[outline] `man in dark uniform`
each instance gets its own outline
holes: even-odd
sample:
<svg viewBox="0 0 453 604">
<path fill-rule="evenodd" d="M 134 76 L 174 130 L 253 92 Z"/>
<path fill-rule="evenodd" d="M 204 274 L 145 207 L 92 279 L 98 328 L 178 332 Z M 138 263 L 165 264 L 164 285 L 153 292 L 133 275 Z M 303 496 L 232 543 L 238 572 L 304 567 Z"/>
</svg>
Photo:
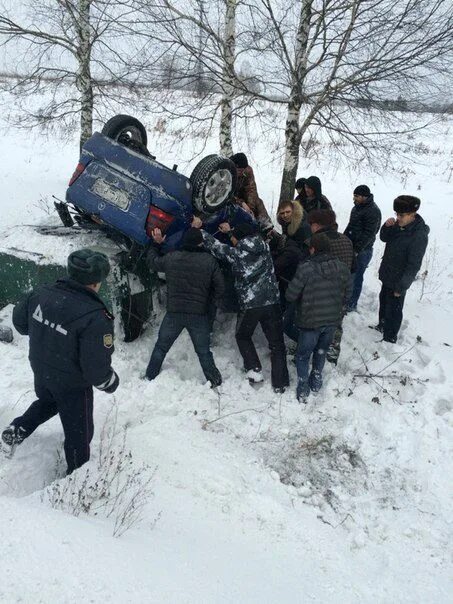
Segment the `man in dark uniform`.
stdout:
<svg viewBox="0 0 453 604">
<path fill-rule="evenodd" d="M 35 390 L 37 398 L 22 416 L 16 418 L 2 433 L 2 440 L 8 446 L 14 448 L 34 432 L 36 428 L 59 413 L 65 436 L 64 446 L 69 475 L 90 459 L 90 445 L 93 435 L 93 386 L 106 393 L 113 393 L 119 385 L 119 378 L 111 366 L 111 358 L 113 351 L 113 318 L 98 294 L 102 282 L 107 276 L 110 270 L 108 258 L 104 254 L 87 249 L 72 252 L 68 258 L 68 277 L 57 280 L 54 284 L 44 285 L 31 292 L 15 306 L 13 313 L 13 324 L 20 334 L 29 336 L 29 359 L 34 374 Z"/>
</svg>

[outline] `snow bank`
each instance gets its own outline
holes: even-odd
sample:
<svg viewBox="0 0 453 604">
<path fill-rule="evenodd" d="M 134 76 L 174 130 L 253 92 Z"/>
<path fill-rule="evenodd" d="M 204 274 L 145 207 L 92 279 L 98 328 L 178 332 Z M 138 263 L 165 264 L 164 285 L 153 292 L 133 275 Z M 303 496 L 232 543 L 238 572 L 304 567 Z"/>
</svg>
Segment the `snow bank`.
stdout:
<svg viewBox="0 0 453 604">
<path fill-rule="evenodd" d="M 261 331 L 256 338 L 266 377 L 265 385 L 257 391 L 244 380 L 234 339 L 234 321 L 222 315 L 216 325 L 213 352 L 225 380 L 218 395 L 205 384 L 186 333 L 176 342 L 158 378 L 150 384 L 141 379 L 157 335 L 158 321 L 138 342 L 117 342 L 114 364 L 123 382 L 113 398 L 96 392 L 93 465 L 99 457 L 100 432 L 113 404 L 118 406 L 118 438 L 127 426 L 127 442 L 135 463 L 158 467 L 143 523 L 116 540 L 112 538 L 112 521 L 103 517 L 74 517 L 52 509 L 41 501 L 42 489 L 61 474 L 62 430 L 56 418 L 38 430 L 17 451 L 13 460 L 0 460 L 0 599 L 5 602 L 143 602 L 367 602 L 448 603 L 452 592 L 451 528 L 453 436 L 453 319 L 453 202 L 447 167 L 453 140 L 447 126 L 442 140 L 423 140 L 428 150 L 419 166 L 413 162 L 401 176 L 331 171 L 327 155 L 319 164 L 301 166 L 300 175 L 319 174 L 344 228 L 354 186 L 368 182 L 386 218 L 391 215 L 391 200 L 402 191 L 421 195 L 421 213 L 431 228 L 430 245 L 423 270 L 429 270 L 425 280 L 419 279 L 408 293 L 401 337 L 396 347 L 379 342 L 378 333 L 368 328 L 377 319 L 377 270 L 383 246 L 377 242 L 358 312 L 346 317 L 342 352 L 338 368 L 326 367 L 324 389 L 302 409 L 294 399 L 295 367 L 290 363 L 292 386 L 283 396 L 274 395 L 269 385 L 269 356 Z M 4 142 L 8 177 L 4 184 L 4 217 L 10 226 L 43 217 L 32 205 L 41 196 L 63 196 L 66 182 L 77 160 L 72 147 L 19 136 Z M 13 345 L 0 344 L 0 423 L 5 424 L 25 409 L 33 397 L 26 339 L 16 335 Z M 250 145 L 260 191 L 270 210 L 278 192 L 278 169 L 269 167 L 265 140 Z M 165 162 L 171 133 L 152 143 Z M 181 157 L 190 159 L 191 140 L 185 140 Z M 11 307 L 1 310 L 0 317 L 9 324 Z M 68 250 L 55 248 L 40 253 L 65 255 Z"/>
</svg>

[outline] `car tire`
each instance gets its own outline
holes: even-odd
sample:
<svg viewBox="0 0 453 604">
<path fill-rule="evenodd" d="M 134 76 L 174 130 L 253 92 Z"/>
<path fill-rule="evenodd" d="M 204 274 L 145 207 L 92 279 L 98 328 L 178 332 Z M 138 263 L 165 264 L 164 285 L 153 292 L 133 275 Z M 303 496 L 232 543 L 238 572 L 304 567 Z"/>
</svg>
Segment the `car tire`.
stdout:
<svg viewBox="0 0 453 604">
<path fill-rule="evenodd" d="M 201 160 L 196 166 L 191 174 L 190 179 L 192 186 L 192 202 L 195 209 L 199 212 L 210 214 L 216 213 L 233 199 L 237 180 L 237 173 L 235 165 L 232 161 L 227 158 L 216 155 L 209 155 Z"/>
<path fill-rule="evenodd" d="M 129 136 L 129 138 L 145 147 L 147 146 L 147 135 L 146 130 L 142 123 L 137 119 L 131 116 L 121 114 L 113 117 L 106 122 L 101 132 L 104 135 L 118 142 L 120 138 L 125 135 Z"/>
</svg>

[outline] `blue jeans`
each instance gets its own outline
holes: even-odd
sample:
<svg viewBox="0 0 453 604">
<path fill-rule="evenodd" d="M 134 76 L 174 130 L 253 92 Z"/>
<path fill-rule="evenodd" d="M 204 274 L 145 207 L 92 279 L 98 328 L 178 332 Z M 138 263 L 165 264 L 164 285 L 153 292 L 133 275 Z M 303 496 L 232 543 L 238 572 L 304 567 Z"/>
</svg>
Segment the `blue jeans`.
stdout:
<svg viewBox="0 0 453 604">
<path fill-rule="evenodd" d="M 296 357 L 296 365 L 298 380 L 296 394 L 297 398 L 304 396 L 308 396 L 310 390 L 317 391 L 322 387 L 322 371 L 325 364 L 327 351 L 333 339 L 336 328 L 336 326 L 324 326 L 317 329 L 299 329 L 299 333 Z M 309 362 L 313 354 L 311 374 L 309 376 Z"/>
<path fill-rule="evenodd" d="M 159 373 L 163 362 L 167 353 L 180 334 L 185 328 L 188 331 L 204 374 L 206 378 L 214 386 L 219 386 L 222 382 L 221 375 L 215 364 L 212 353 L 210 349 L 210 323 L 207 315 L 202 315 L 186 313 L 171 313 L 167 312 L 160 327 L 158 338 L 152 353 L 146 372 L 146 377 L 150 380 L 154 379 Z"/>
<path fill-rule="evenodd" d="M 358 253 L 356 260 L 356 269 L 353 275 L 353 283 L 352 294 L 348 304 L 348 309 L 356 309 L 361 293 L 363 284 L 364 274 L 371 260 L 373 253 L 373 248 L 371 247 Z"/>
</svg>

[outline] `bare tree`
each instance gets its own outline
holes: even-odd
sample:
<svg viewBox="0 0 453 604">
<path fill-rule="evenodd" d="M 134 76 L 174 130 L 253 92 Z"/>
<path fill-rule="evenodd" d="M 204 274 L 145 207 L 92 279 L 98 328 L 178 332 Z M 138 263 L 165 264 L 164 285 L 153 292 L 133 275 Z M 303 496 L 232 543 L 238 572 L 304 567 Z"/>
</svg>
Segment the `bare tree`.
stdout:
<svg viewBox="0 0 453 604">
<path fill-rule="evenodd" d="M 0 44 L 4 47 L 11 47 L 15 55 L 16 81 L 10 89 L 23 98 L 34 92 L 45 92 L 46 104 L 42 109 L 30 108 L 28 115 L 31 123 L 48 124 L 62 120 L 69 123 L 74 116 L 79 116 L 81 146 L 92 134 L 95 97 L 101 96 L 108 84 L 108 96 L 115 96 L 115 87 L 122 83 L 132 88 L 139 78 L 139 59 L 143 58 L 147 44 L 137 47 L 135 38 L 131 40 L 135 15 L 133 1 L 83 0 L 33 0 L 22 5 L 20 11 L 14 2 L 3 2 L 0 6 Z M 76 96 L 71 95 L 70 91 L 75 86 Z M 63 92 L 61 84 L 66 85 Z"/>
<path fill-rule="evenodd" d="M 219 145 L 221 154 L 232 155 L 232 127 L 234 116 L 240 109 L 234 107 L 238 92 L 238 84 L 241 78 L 235 73 L 236 49 L 236 15 L 238 0 L 218 0 L 208 3 L 203 0 L 192 0 L 188 3 L 179 3 L 168 0 L 159 0 L 154 4 L 144 1 L 142 5 L 142 11 L 157 27 L 153 34 L 168 48 L 168 52 L 175 54 L 181 67 L 179 71 L 179 84 L 173 81 L 173 86 L 197 91 L 198 99 L 179 107 L 177 100 L 171 108 L 165 103 L 167 112 L 179 116 L 192 116 L 194 121 L 210 122 L 214 124 L 215 116 L 220 111 Z"/>
<path fill-rule="evenodd" d="M 280 0 L 251 0 L 248 6 L 248 53 L 252 58 L 256 78 L 262 83 L 259 93 L 248 91 L 255 96 L 287 107 L 285 134 L 285 157 L 280 196 L 280 200 L 292 198 L 301 146 L 308 142 L 314 129 L 320 129 L 336 143 L 347 141 L 369 155 L 381 143 L 405 128 L 402 118 L 398 116 L 398 126 L 383 125 L 381 116 L 373 122 L 369 107 L 381 107 L 384 98 L 396 98 L 403 90 L 407 95 L 420 93 L 421 86 L 428 92 L 438 76 L 447 72 L 452 57 L 453 23 L 453 6 L 449 0 L 311 0 L 286 1 Z M 238 87 L 244 88 L 243 80 Z"/>
</svg>

